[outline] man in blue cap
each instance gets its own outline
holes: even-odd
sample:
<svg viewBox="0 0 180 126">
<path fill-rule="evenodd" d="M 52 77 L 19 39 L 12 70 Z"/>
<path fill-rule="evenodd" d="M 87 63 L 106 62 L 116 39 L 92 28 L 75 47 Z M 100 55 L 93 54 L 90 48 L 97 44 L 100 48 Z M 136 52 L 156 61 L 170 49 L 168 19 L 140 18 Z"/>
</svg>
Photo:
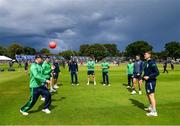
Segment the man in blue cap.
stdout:
<svg viewBox="0 0 180 126">
<path fill-rule="evenodd" d="M 43 85 L 46 83 L 50 83 L 49 84 L 51 83 L 50 80 L 46 79 L 44 75 L 43 74 L 43 70 L 41 65 L 42 61 L 42 56 L 40 55 L 36 55 L 35 59 L 35 63 L 32 63 L 32 64 L 30 68 L 30 98 L 28 102 L 20 109 L 20 111 L 22 114 L 22 115 L 26 116 L 30 113 L 27 112 L 33 107 L 37 100 L 40 95 L 43 95 L 45 98 L 45 104 L 43 109 L 41 110 L 47 114 L 49 114 L 52 112 L 49 109 L 49 107 L 51 103 L 51 95 L 47 88 Z"/>
</svg>

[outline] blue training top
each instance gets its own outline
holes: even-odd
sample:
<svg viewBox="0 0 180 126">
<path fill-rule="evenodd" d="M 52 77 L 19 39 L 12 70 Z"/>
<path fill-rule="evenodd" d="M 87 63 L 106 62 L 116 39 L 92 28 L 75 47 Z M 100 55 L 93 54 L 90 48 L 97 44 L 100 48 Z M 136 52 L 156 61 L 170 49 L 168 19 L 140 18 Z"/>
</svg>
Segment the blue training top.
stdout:
<svg viewBox="0 0 180 126">
<path fill-rule="evenodd" d="M 78 72 L 78 64 L 75 62 L 71 62 L 69 65 L 69 72 Z"/>
<path fill-rule="evenodd" d="M 139 73 L 140 74 L 142 74 L 143 70 L 143 62 L 140 60 L 136 61 L 134 63 L 134 69 L 133 74 L 135 75 Z"/>
<path fill-rule="evenodd" d="M 152 80 L 156 80 L 156 78 L 159 74 L 159 71 L 156 64 L 155 60 L 151 60 L 153 59 L 146 61 L 144 67 L 144 76 L 148 76 L 149 77 L 148 81 Z"/>
</svg>

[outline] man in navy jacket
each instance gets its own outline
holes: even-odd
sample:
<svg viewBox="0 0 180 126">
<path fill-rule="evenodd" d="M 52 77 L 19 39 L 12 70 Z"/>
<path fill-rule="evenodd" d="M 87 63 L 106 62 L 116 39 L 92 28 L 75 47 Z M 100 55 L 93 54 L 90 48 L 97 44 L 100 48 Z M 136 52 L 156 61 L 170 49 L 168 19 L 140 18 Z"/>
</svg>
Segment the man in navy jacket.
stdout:
<svg viewBox="0 0 180 126">
<path fill-rule="evenodd" d="M 150 104 L 151 105 L 147 108 L 144 109 L 150 113 L 145 114 L 148 116 L 158 116 L 156 109 L 156 101 L 154 93 L 155 93 L 156 82 L 156 78 L 159 74 L 159 70 L 158 69 L 155 61 L 151 59 L 151 52 L 146 52 L 144 55 L 144 57 L 146 61 L 144 65 L 144 74 L 143 78 L 145 81 L 146 82 L 145 85 L 147 96 Z"/>
<path fill-rule="evenodd" d="M 75 85 L 79 85 L 78 80 L 78 75 L 77 77 L 78 70 L 78 66 L 77 62 L 73 59 L 69 64 L 69 71 L 71 74 L 71 81 L 72 85 L 77 84 Z M 74 78 L 75 76 L 75 80 L 74 82 Z"/>
</svg>

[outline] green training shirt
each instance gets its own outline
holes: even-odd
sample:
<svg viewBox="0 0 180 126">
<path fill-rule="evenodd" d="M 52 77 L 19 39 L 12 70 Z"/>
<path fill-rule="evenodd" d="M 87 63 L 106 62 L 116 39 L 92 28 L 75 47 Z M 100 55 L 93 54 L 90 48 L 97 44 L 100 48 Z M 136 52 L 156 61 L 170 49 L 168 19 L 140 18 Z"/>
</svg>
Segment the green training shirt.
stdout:
<svg viewBox="0 0 180 126">
<path fill-rule="evenodd" d="M 108 62 L 104 62 L 101 64 L 102 68 L 102 72 L 108 72 L 109 67 L 109 63 Z"/>
<path fill-rule="evenodd" d="M 94 71 L 95 66 L 95 62 L 93 61 L 88 61 L 87 64 L 88 71 Z"/>
<path fill-rule="evenodd" d="M 43 70 L 41 65 L 37 63 L 33 63 L 30 68 L 30 88 L 34 88 L 42 86 L 45 81 L 46 83 L 46 80 L 44 76 L 43 75 Z"/>
<path fill-rule="evenodd" d="M 43 70 L 43 74 L 47 80 L 48 79 L 50 78 L 50 75 L 52 71 L 51 66 L 52 66 L 50 62 L 48 64 L 45 60 L 42 65 Z"/>
<path fill-rule="evenodd" d="M 129 76 L 130 75 L 133 74 L 134 68 L 134 63 L 128 63 L 127 67 L 128 71 Z"/>
</svg>

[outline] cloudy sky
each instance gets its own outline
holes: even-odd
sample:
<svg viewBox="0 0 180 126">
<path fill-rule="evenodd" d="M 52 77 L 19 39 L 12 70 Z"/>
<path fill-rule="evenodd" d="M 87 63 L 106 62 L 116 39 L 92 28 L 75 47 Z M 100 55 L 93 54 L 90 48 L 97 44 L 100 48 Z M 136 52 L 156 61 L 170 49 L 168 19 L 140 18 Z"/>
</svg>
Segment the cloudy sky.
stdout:
<svg viewBox="0 0 180 126">
<path fill-rule="evenodd" d="M 163 50 L 165 43 L 173 40 L 180 42 L 180 0 L 0 0 L 0 45 L 7 46 L 14 42 L 20 43 L 24 46 L 31 46 L 38 49 L 47 48 L 49 41 L 54 40 L 58 43 L 58 48 L 56 48 L 55 52 L 70 49 L 78 50 L 80 44 L 103 43 L 116 43 L 122 52 L 128 44 L 137 40 L 146 40 L 153 46 L 155 51 Z"/>
</svg>

